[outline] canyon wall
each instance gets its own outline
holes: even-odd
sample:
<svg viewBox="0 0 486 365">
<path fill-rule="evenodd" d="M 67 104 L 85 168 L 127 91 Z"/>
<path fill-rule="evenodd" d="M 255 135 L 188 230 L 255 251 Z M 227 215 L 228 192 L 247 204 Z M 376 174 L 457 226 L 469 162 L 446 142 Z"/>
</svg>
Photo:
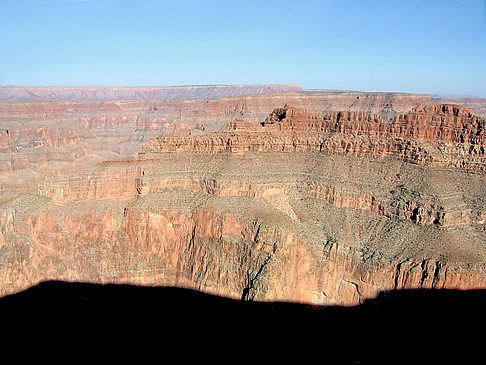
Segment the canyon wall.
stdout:
<svg viewBox="0 0 486 365">
<path fill-rule="evenodd" d="M 138 86 L 134 87 L 112 86 L 91 86 L 87 87 L 51 86 L 0 86 L 0 102 L 51 101 L 74 101 L 97 100 L 128 100 L 179 99 L 205 99 L 220 98 L 226 96 L 253 95 L 254 94 L 269 94 L 278 92 L 297 91 L 303 91 L 299 85 L 293 85 L 263 84 L 261 85 L 204 85 L 182 86 Z"/>
<path fill-rule="evenodd" d="M 368 252 L 365 260 L 354 242 L 351 246 L 339 242 L 343 237 L 334 238 L 320 234 L 311 240 L 298 230 L 304 228 L 289 224 L 287 218 L 264 206 L 257 209 L 252 206 L 259 200 L 234 199 L 234 197 L 210 199 L 201 194 L 180 193 L 176 195 L 167 192 L 149 195 L 128 206 L 117 204 L 78 206 L 76 210 L 53 206 L 34 197 L 23 197 L 2 212 L 2 294 L 7 294 L 46 279 L 108 283 L 127 283 L 184 287 L 238 299 L 272 301 L 292 301 L 308 303 L 353 305 L 375 296 L 382 290 L 409 288 L 450 288 L 467 289 L 484 287 L 486 281 L 483 262 L 449 262 L 450 258 L 422 257 L 401 257 L 396 262 L 374 257 Z M 398 231 L 412 233 L 412 237 L 399 244 L 420 245 L 435 243 L 421 237 L 420 228 L 398 225 Z M 374 229 L 383 233 L 389 222 L 373 219 Z M 189 205 L 172 204 L 173 199 L 190 199 Z M 371 216 L 364 213 L 358 223 L 361 227 Z M 186 210 L 202 199 L 205 203 L 191 211 Z M 393 247 L 403 238 L 395 237 L 388 244 Z M 234 204 L 236 208 L 223 211 L 217 208 Z M 38 209 L 36 215 L 17 208 Z M 169 205 L 153 206 L 153 200 Z M 19 235 L 24 238 L 13 241 L 11 235 Z M 247 218 L 239 213 L 242 208 L 246 209 Z M 15 205 L 17 212 L 10 211 Z"/>
<path fill-rule="evenodd" d="M 422 95 L 391 93 L 325 92 L 310 92 L 300 91 L 259 95 L 248 95 L 227 97 L 216 99 L 110 100 L 12 102 L 0 103 L 0 197 L 10 198 L 22 193 L 36 193 L 38 184 L 47 176 L 57 176 L 91 167 L 101 161 L 127 158 L 140 149 L 150 138 L 160 135 L 199 135 L 221 130 L 232 120 L 239 119 L 249 122 L 262 122 L 273 109 L 288 103 L 320 112 L 337 111 L 365 111 L 375 113 L 389 121 L 398 113 L 403 113 L 418 105 L 433 103 L 429 96 Z M 127 92 L 137 90 L 132 88 L 121 88 Z M 78 88 L 85 93 L 90 89 Z M 223 87 L 227 92 L 233 89 Z"/>
<path fill-rule="evenodd" d="M 337 153 L 355 156 L 370 155 L 374 157 L 392 156 L 406 161 L 429 166 L 453 166 L 482 171 L 486 169 L 484 157 L 485 151 L 486 120 L 476 116 L 469 110 L 463 107 L 445 104 L 413 108 L 408 114 L 397 115 L 391 123 L 385 123 L 379 115 L 359 112 L 330 112 L 324 115 L 319 112 L 288 106 L 276 109 L 258 127 L 243 121 L 235 121 L 229 124 L 226 130 L 217 133 L 187 137 L 172 137 L 162 136 L 153 138 L 143 146 L 138 156 L 148 158 L 159 153 L 192 151 L 208 153 L 228 152 L 241 153 L 252 151 L 260 152 L 271 151 L 295 152 L 299 151 Z"/>
<path fill-rule="evenodd" d="M 454 104 L 464 106 L 474 111 L 478 115 L 482 117 L 486 117 L 486 98 L 472 97 L 465 97 L 461 98 L 455 97 L 457 98 L 434 98 L 433 100 L 440 104 Z"/>
<path fill-rule="evenodd" d="M 257 123 L 246 120 L 228 121 L 226 129 L 202 134 L 154 137 L 131 157 L 109 161 L 98 161 L 79 169 L 46 172 L 38 184 L 36 192 L 0 199 L 0 259 L 1 295 L 12 293 L 44 280 L 55 280 L 125 283 L 184 287 L 244 300 L 289 301 L 318 304 L 354 305 L 383 291 L 408 288 L 436 288 L 474 289 L 486 287 L 486 182 L 484 154 L 484 120 L 465 108 L 453 105 L 419 106 L 395 116 L 391 122 L 381 112 L 308 110 L 287 105 L 277 108 Z"/>
</svg>

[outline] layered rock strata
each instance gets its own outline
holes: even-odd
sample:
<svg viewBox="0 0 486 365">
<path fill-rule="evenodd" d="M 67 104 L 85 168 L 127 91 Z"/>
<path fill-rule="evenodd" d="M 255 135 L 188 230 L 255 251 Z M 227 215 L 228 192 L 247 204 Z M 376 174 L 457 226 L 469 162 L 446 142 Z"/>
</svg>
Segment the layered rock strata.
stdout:
<svg viewBox="0 0 486 365">
<path fill-rule="evenodd" d="M 8 294 L 47 279 L 177 286 L 245 300 L 290 301 L 309 303 L 354 305 L 382 291 L 407 288 L 445 288 L 468 289 L 486 287 L 486 189 L 484 154 L 478 153 L 474 164 L 454 163 L 459 146 L 465 151 L 461 158 L 468 158 L 471 150 L 484 148 L 484 120 L 457 106 L 443 105 L 435 107 L 419 107 L 387 124 L 381 115 L 357 112 L 325 113 L 286 106 L 275 110 L 260 124 L 238 121 L 229 123 L 226 130 L 214 134 L 152 138 L 133 159 L 100 163 L 90 169 L 70 174 L 46 176 L 40 183 L 38 193 L 0 201 L 0 260 L 1 294 Z M 439 146 L 448 146 L 451 160 L 441 156 Z M 407 146 L 415 148 L 413 153 L 405 153 Z"/>
<path fill-rule="evenodd" d="M 96 100 L 130 100 L 179 99 L 197 99 L 220 98 L 226 96 L 251 95 L 258 94 L 269 94 L 278 92 L 295 91 L 303 91 L 299 85 L 264 85 L 215 85 L 171 86 L 131 87 L 117 87 L 103 86 L 81 87 L 29 86 L 0 86 L 0 102 L 13 101 L 73 101 Z"/>
<path fill-rule="evenodd" d="M 273 108 L 290 102 L 297 106 L 323 111 L 333 110 L 368 111 L 390 118 L 415 106 L 434 102 L 427 95 L 388 93 L 289 92 L 260 95 L 229 96 L 234 92 L 250 89 L 244 87 L 181 88 L 192 94 L 196 99 L 179 99 L 190 94 L 160 94 L 149 92 L 135 95 L 136 88 L 113 90 L 113 97 L 131 97 L 137 100 L 100 100 L 0 103 L 0 197 L 10 198 L 20 193 L 35 193 L 39 182 L 46 176 L 59 175 L 87 168 L 100 161 L 129 157 L 152 137 L 159 135 L 188 135 L 202 134 L 224 129 L 228 121 L 238 118 L 250 122 L 258 122 L 264 119 Z M 103 88 L 92 90 L 80 88 L 76 92 L 103 99 Z M 164 97 L 164 100 L 145 100 L 149 97 Z M 265 92 L 284 91 L 277 88 L 268 88 Z M 51 97 L 56 99 L 58 95 L 54 87 Z M 265 93 L 257 87 L 254 92 Z M 212 99 L 218 95 L 228 97 Z M 213 92 L 225 91 L 221 95 Z"/>
<path fill-rule="evenodd" d="M 275 109 L 273 113 L 262 122 L 260 127 L 241 121 L 230 123 L 225 131 L 208 135 L 181 138 L 175 137 L 155 137 L 142 147 L 138 155 L 143 157 L 166 152 L 177 152 L 192 151 L 210 153 L 225 152 L 242 153 L 250 151 L 262 152 L 269 151 L 295 152 L 300 151 L 336 153 L 354 156 L 392 157 L 427 166 L 450 166 L 482 171 L 486 169 L 484 156 L 485 150 L 486 120 L 478 117 L 465 108 L 452 105 L 417 107 L 407 114 L 397 116 L 392 123 L 385 123 L 379 115 L 356 112 L 331 112 L 324 115 L 318 112 L 291 107 Z"/>
</svg>

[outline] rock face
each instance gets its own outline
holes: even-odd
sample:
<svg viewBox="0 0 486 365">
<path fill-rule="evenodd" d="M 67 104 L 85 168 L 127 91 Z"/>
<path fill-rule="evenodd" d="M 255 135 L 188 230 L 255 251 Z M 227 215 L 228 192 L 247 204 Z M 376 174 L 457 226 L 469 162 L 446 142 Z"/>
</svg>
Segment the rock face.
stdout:
<svg viewBox="0 0 486 365">
<path fill-rule="evenodd" d="M 485 145 L 486 127 L 486 120 L 476 116 L 467 108 L 449 104 L 443 104 L 439 105 L 431 105 L 414 108 L 411 112 L 404 115 L 397 116 L 391 127 L 391 134 L 404 138 L 409 137 L 417 139 L 430 140 L 437 140 L 458 143 L 466 143 L 480 145 Z"/>
<path fill-rule="evenodd" d="M 250 87 L 193 87 L 181 88 L 184 92 L 194 91 L 193 96 L 204 99 L 176 99 L 189 94 L 141 94 L 139 100 L 104 100 L 103 92 L 110 92 L 112 97 L 118 96 L 135 98 L 136 88 L 120 88 L 120 94 L 117 88 L 94 88 L 74 88 L 80 93 L 100 100 L 33 102 L 10 102 L 0 103 L 0 197 L 11 198 L 21 193 L 36 193 L 39 182 L 47 177 L 58 176 L 92 167 L 98 162 L 129 157 L 152 137 L 160 135 L 174 136 L 203 134 L 224 129 L 229 121 L 236 119 L 254 123 L 262 121 L 275 108 L 287 103 L 319 112 L 340 111 L 371 112 L 379 115 L 387 120 L 418 105 L 434 103 L 427 95 L 388 93 L 291 92 L 263 94 L 265 92 L 284 91 L 278 88 Z M 69 90 L 65 88 L 40 88 L 52 99 L 58 99 L 57 91 Z M 262 93 L 258 95 L 232 96 L 252 91 Z M 146 101 L 145 97 L 163 97 L 170 99 Z M 208 99 L 218 95 L 228 95 L 224 98 Z M 12 100 L 20 100 L 15 94 Z M 18 87 L 25 91 L 29 87 Z"/>
<path fill-rule="evenodd" d="M 190 137 L 156 137 L 143 146 L 139 156 L 150 156 L 166 152 L 177 152 L 192 151 L 208 153 L 229 152 L 242 153 L 252 151 L 259 152 L 276 151 L 295 152 L 300 151 L 338 153 L 353 156 L 370 156 L 382 158 L 388 156 L 426 166 L 454 166 L 481 171 L 486 170 L 484 155 L 485 130 L 486 120 L 477 117 L 468 109 L 452 105 L 443 105 L 419 107 L 404 115 L 399 115 L 387 125 L 379 115 L 356 112 L 331 112 L 324 116 L 320 112 L 296 108 L 286 105 L 288 107 L 275 109 L 273 113 L 262 122 L 260 128 L 241 121 L 236 121 L 228 125 L 226 130 L 215 134 Z"/>
<path fill-rule="evenodd" d="M 479 98 L 476 97 L 472 98 L 437 98 L 433 100 L 440 104 L 454 104 L 464 106 L 474 111 L 478 115 L 482 117 L 486 117 L 486 98 Z"/>
<path fill-rule="evenodd" d="M 46 174 L 39 183 L 37 193 L 0 200 L 0 293 L 4 295 L 20 290 L 43 280 L 56 280 L 125 283 L 184 287 L 238 299 L 352 305 L 373 297 L 383 290 L 410 288 L 440 288 L 469 289 L 486 287 L 486 184 L 484 146 L 484 121 L 466 108 L 453 105 L 420 106 L 387 122 L 381 114 L 357 111 L 326 112 L 287 106 L 276 109 L 259 124 L 243 120 L 231 121 L 224 130 L 200 135 L 153 137 L 133 158 L 97 163 L 78 171 Z M 6 136 L 5 149 L 16 147 Z"/>
<path fill-rule="evenodd" d="M 219 98 L 227 96 L 232 96 L 262 94 L 269 94 L 278 92 L 297 91 L 303 91 L 299 85 L 208 85 L 206 86 L 170 86 L 148 87 L 114 87 L 104 86 L 82 87 L 54 87 L 32 86 L 0 86 L 0 102 L 35 101 L 75 101 L 98 100 L 126 100 L 183 99 L 204 99 Z"/>
</svg>

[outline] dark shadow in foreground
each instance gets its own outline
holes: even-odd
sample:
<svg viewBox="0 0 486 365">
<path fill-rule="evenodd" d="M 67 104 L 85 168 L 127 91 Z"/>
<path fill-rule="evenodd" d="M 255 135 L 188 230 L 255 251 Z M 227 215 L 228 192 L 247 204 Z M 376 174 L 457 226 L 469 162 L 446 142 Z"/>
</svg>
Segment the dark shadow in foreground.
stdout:
<svg viewBox="0 0 486 365">
<path fill-rule="evenodd" d="M 413 359 L 425 350 L 432 358 L 447 357 L 449 353 L 472 355 L 482 351 L 485 328 L 486 290 L 459 291 L 455 290 L 407 290 L 383 292 L 376 298 L 354 307 L 316 306 L 292 303 L 279 303 L 247 302 L 214 296 L 191 290 L 166 287 L 143 287 L 127 285 L 72 283 L 51 281 L 42 283 L 22 292 L 0 299 L 1 331 L 14 335 L 46 336 L 49 332 L 58 339 L 67 336 L 79 336 L 91 340 L 126 338 L 146 338 L 166 344 L 166 351 L 196 347 L 222 352 L 232 350 L 244 352 L 252 348 L 271 349 L 278 352 L 294 350 L 307 351 L 326 357 L 339 351 L 341 360 L 353 363 L 377 363 L 376 358 L 391 354 L 401 359 L 406 358 Z"/>
</svg>

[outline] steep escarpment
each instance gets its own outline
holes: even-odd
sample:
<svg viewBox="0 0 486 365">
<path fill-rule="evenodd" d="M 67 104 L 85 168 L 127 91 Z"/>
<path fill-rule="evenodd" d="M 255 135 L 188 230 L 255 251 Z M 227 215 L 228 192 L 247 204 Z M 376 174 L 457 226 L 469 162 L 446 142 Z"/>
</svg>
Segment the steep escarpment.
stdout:
<svg viewBox="0 0 486 365">
<path fill-rule="evenodd" d="M 324 115 L 316 111 L 309 111 L 288 106 L 277 109 L 258 126 L 241 121 L 236 121 L 228 125 L 226 130 L 218 133 L 192 137 L 156 137 L 142 147 L 138 155 L 142 157 L 165 152 L 178 152 L 191 151 L 213 153 L 225 151 L 234 153 L 276 151 L 294 152 L 299 151 L 337 153 L 353 156 L 371 156 L 381 158 L 388 156 L 427 166 L 452 166 L 483 171 L 486 167 L 484 157 L 485 120 L 476 116 L 470 111 L 462 107 L 450 105 L 442 105 L 416 108 L 404 115 L 397 116 L 392 123 L 385 123 L 379 115 L 356 112 L 331 112 Z"/>
<path fill-rule="evenodd" d="M 183 88 L 178 91 L 195 91 L 194 99 L 185 99 L 189 94 L 163 94 L 143 93 L 139 96 L 124 92 L 133 92 L 133 88 L 98 89 L 80 88 L 74 91 L 88 95 L 90 100 L 70 101 L 0 102 L 0 197 L 11 198 L 21 193 L 36 193 L 38 182 L 49 176 L 58 176 L 92 167 L 98 162 L 129 157 L 151 138 L 159 135 L 174 136 L 198 135 L 223 130 L 230 120 L 239 119 L 248 122 L 259 122 L 265 119 L 272 110 L 289 102 L 298 107 L 304 107 L 318 112 L 337 111 L 367 112 L 376 113 L 387 120 L 420 104 L 435 103 L 427 95 L 393 93 L 331 92 L 313 92 L 299 91 L 274 93 L 285 89 L 273 88 L 261 90 L 260 85 L 253 91 L 259 95 L 241 95 L 251 90 L 235 86 L 234 90 L 240 90 L 239 96 L 229 96 L 230 87 Z M 105 100 L 97 93 L 102 91 L 118 98 L 131 98 L 136 100 Z M 224 97 L 218 99 L 213 91 Z M 165 98 L 148 100 L 148 97 Z M 53 88 L 53 96 L 57 95 Z"/>
<path fill-rule="evenodd" d="M 111 282 L 186 287 L 220 295 L 251 300 L 278 300 L 316 303 L 353 304 L 374 296 L 381 290 L 407 288 L 477 288 L 486 285 L 482 260 L 484 249 L 477 241 L 463 242 L 457 240 L 463 233 L 482 235 L 475 227 L 462 228 L 455 238 L 449 237 L 454 231 L 416 225 L 402 221 L 395 221 L 361 210 L 341 208 L 310 197 L 290 198 L 270 190 L 261 198 L 230 196 L 217 196 L 200 191 L 176 190 L 170 188 L 156 193 L 150 193 L 130 202 L 79 202 L 75 205 L 57 206 L 40 197 L 24 196 L 8 203 L 1 211 L 2 294 L 6 294 L 45 279 L 77 280 L 106 283 Z M 285 200 L 296 216 L 288 214 L 282 207 Z M 447 243 L 447 251 L 440 248 Z M 473 255 L 481 255 L 472 260 Z"/>
<path fill-rule="evenodd" d="M 115 199 L 124 200 L 136 197 L 140 190 L 141 184 L 142 171 L 140 167 L 128 167 L 120 169 L 98 169 L 95 171 L 88 171 L 84 173 L 78 172 L 64 177 L 51 180 L 47 178 L 39 183 L 39 194 L 52 198 L 54 202 L 61 204 L 65 204 L 71 201 L 90 199 L 90 200 L 107 199 Z"/>
<path fill-rule="evenodd" d="M 399 137 L 451 142 L 458 143 L 465 143 L 481 145 L 485 145 L 486 129 L 486 120 L 475 115 L 469 109 L 455 105 L 449 104 L 443 104 L 439 105 L 432 105 L 417 107 L 407 114 L 397 116 L 393 123 L 389 126 L 390 134 Z"/>
<path fill-rule="evenodd" d="M 486 98 L 472 97 L 466 97 L 460 98 L 433 98 L 439 104 L 454 104 L 463 106 L 468 108 L 474 111 L 474 113 L 484 118 L 486 117 Z"/>
<path fill-rule="evenodd" d="M 35 193 L 0 200 L 0 262 L 1 294 L 8 294 L 45 280 L 127 283 L 184 287 L 244 300 L 287 301 L 322 304 L 357 304 L 385 290 L 412 288 L 446 288 L 469 289 L 486 287 L 486 176 L 484 170 L 484 121 L 466 109 L 451 105 L 417 108 L 388 122 L 381 114 L 358 111 L 325 112 L 287 106 L 276 109 L 259 124 L 243 120 L 229 122 L 225 130 L 201 135 L 153 137 L 134 157 L 94 163 L 81 169 L 64 171 L 50 170 L 40 180 Z"/>
<path fill-rule="evenodd" d="M 188 152 L 182 155 L 164 154 L 154 160 L 117 162 L 98 165 L 96 172 L 76 173 L 62 177 L 48 177 L 39 184 L 39 193 L 52 199 L 58 204 L 64 205 L 71 202 L 102 199 L 124 200 L 164 191 L 181 189 L 195 192 L 199 191 L 216 196 L 235 196 L 266 199 L 295 220 L 297 219 L 287 200 L 288 196 L 311 197 L 338 207 L 366 210 L 387 218 L 404 220 L 420 225 L 457 226 L 484 222 L 486 215 L 483 205 L 482 174 L 472 174 L 466 170 L 444 170 L 440 168 L 426 168 L 412 164 L 405 164 L 390 157 L 382 159 L 302 152 L 296 155 L 283 152 L 275 152 L 264 154 L 202 154 Z M 455 180 L 468 180 L 467 188 L 454 184 Z M 378 176 L 370 176 L 373 170 Z"/>
</svg>

